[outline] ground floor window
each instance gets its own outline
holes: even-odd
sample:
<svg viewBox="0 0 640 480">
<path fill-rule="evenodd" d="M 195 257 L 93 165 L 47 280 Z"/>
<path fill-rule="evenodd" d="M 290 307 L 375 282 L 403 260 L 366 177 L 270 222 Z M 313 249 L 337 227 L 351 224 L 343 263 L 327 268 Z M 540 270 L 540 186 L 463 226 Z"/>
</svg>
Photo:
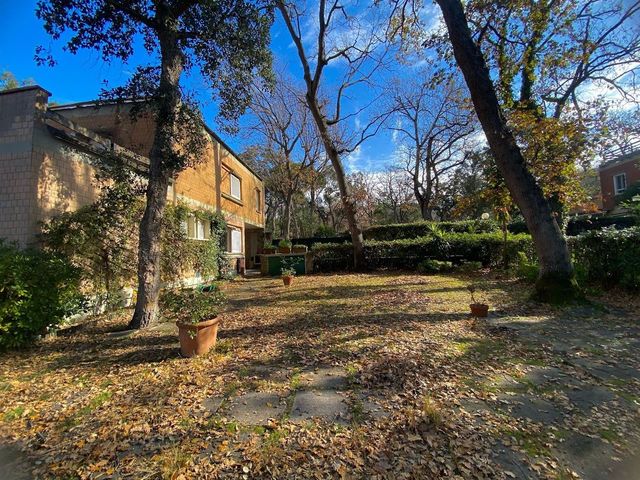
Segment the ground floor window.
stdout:
<svg viewBox="0 0 640 480">
<path fill-rule="evenodd" d="M 242 253 L 242 232 L 239 228 L 233 227 L 228 227 L 228 233 L 227 250 L 232 253 Z"/>
<path fill-rule="evenodd" d="M 182 221 L 182 229 L 189 239 L 204 240 L 209 240 L 211 233 L 211 225 L 209 220 L 203 220 L 191 215 L 187 217 L 187 219 Z"/>
</svg>

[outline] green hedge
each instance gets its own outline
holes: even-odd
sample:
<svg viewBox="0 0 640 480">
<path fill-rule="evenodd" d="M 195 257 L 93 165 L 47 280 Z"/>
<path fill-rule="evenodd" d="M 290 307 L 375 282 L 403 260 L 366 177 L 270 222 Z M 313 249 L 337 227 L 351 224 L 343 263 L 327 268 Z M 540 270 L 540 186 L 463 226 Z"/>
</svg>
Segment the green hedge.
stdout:
<svg viewBox="0 0 640 480">
<path fill-rule="evenodd" d="M 365 267 L 370 269 L 385 268 L 416 268 L 419 263 L 429 259 L 458 263 L 467 262 L 481 262 L 485 267 L 500 264 L 503 259 L 503 239 L 501 233 L 481 233 L 477 234 L 461 233 L 447 233 L 440 235 L 424 236 L 420 238 L 383 241 L 365 241 L 364 249 Z M 324 272 L 350 269 L 353 263 L 352 243 L 345 242 L 341 244 L 315 244 L 312 249 L 314 256 L 314 269 Z M 510 262 L 517 257 L 517 252 L 522 251 L 530 252 L 533 248 L 529 235 L 509 235 L 507 242 L 507 257 Z"/>
<path fill-rule="evenodd" d="M 569 243 L 578 273 L 588 281 L 601 283 L 605 286 L 620 285 L 630 290 L 640 290 L 640 227 L 633 227 L 628 229 L 618 230 L 611 228 L 595 231 L 591 231 L 569 239 Z"/>
<path fill-rule="evenodd" d="M 495 222 L 480 220 L 471 220 L 467 221 L 447 222 L 428 222 L 426 221 L 402 224 L 396 224 L 373 226 L 368 228 L 363 231 L 364 240 L 378 240 L 382 241 L 404 239 L 413 239 L 427 236 L 437 233 L 489 233 L 499 231 L 499 227 Z"/>
<path fill-rule="evenodd" d="M 79 292 L 79 270 L 72 266 L 60 256 L 36 250 L 21 250 L 0 240 L 0 350 L 25 346 L 39 336 L 55 330 L 65 317 L 80 310 L 82 298 Z"/>
</svg>

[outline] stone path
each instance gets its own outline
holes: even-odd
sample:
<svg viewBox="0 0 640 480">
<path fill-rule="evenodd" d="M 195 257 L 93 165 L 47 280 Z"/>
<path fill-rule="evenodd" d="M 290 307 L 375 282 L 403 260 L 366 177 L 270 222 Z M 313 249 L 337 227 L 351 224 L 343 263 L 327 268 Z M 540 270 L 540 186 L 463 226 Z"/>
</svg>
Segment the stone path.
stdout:
<svg viewBox="0 0 640 480">
<path fill-rule="evenodd" d="M 512 332 L 523 341 L 549 349 L 558 357 L 558 366 L 531 368 L 521 379 L 502 378 L 493 385 L 497 389 L 498 409 L 515 418 L 534 422 L 547 428 L 554 427 L 566 437 L 552 448 L 554 455 L 585 479 L 640 480 L 640 450 L 630 457 L 621 458 L 620 454 L 607 439 L 566 429 L 569 415 L 576 415 L 581 419 L 597 418 L 604 412 L 615 412 L 616 417 L 636 421 L 640 406 L 638 398 L 625 394 L 619 387 L 640 382 L 640 360 L 638 356 L 640 329 L 634 324 L 601 321 L 601 312 L 586 306 L 571 310 L 568 318 L 540 319 L 536 321 L 529 317 L 488 318 L 489 325 Z M 519 453 L 500 443 L 494 453 L 496 461 L 520 478 L 537 478 Z M 497 407 L 478 400 L 462 403 L 462 407 L 478 417 L 478 412 Z M 628 313 L 620 313 L 620 318 L 630 318 Z"/>
<path fill-rule="evenodd" d="M 207 399 L 204 406 L 212 413 L 247 426 L 267 425 L 273 420 L 288 419 L 293 422 L 303 422 L 318 419 L 331 423 L 347 425 L 353 420 L 352 409 L 352 401 L 347 393 L 349 382 L 347 372 L 341 367 L 324 367 L 315 370 L 292 373 L 288 378 L 290 384 L 288 388 L 279 392 L 267 391 L 249 391 L 226 399 L 218 398 Z M 286 378 L 285 372 L 264 366 L 257 366 L 252 372 L 258 372 L 263 378 Z M 382 409 L 375 403 L 367 400 L 364 413 L 379 415 Z M 295 385 L 291 385 L 295 379 Z"/>
</svg>

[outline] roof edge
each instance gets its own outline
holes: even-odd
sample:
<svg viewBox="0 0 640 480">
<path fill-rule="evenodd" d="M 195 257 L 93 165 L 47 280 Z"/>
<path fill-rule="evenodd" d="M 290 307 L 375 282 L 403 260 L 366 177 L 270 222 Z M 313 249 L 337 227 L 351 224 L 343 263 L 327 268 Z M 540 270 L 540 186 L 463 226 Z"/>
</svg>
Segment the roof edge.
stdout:
<svg viewBox="0 0 640 480">
<path fill-rule="evenodd" d="M 49 96 L 52 96 L 52 93 L 40 86 L 36 84 L 32 85 L 28 85 L 10 89 L 2 90 L 0 91 L 0 95 L 4 95 L 9 94 L 32 90 L 40 90 L 44 92 Z"/>
</svg>

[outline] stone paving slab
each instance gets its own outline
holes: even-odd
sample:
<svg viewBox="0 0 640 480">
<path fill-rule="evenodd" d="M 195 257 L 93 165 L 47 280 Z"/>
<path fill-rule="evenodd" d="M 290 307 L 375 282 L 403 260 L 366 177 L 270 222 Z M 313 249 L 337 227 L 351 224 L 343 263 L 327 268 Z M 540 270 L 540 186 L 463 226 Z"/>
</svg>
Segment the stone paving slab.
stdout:
<svg viewBox="0 0 640 480">
<path fill-rule="evenodd" d="M 527 464 L 525 455 L 506 446 L 502 442 L 498 442 L 492 451 L 494 461 L 506 471 L 512 473 L 519 480 L 536 480 L 538 477 Z"/>
<path fill-rule="evenodd" d="M 522 379 L 535 386 L 540 386 L 550 382 L 557 382 L 566 379 L 567 374 L 557 367 L 535 367 L 527 372 L 527 373 Z"/>
<path fill-rule="evenodd" d="M 340 392 L 328 390 L 323 391 L 301 391 L 296 393 L 290 418 L 292 421 L 297 422 L 305 421 L 314 418 L 319 418 L 329 422 L 347 424 L 349 419 L 349 409 L 344 397 Z"/>
<path fill-rule="evenodd" d="M 328 368 L 323 368 L 301 374 L 301 384 L 304 388 L 318 390 L 345 390 L 348 386 L 348 379 L 345 370 L 339 367 L 330 367 Z"/>
<path fill-rule="evenodd" d="M 30 472 L 30 467 L 25 455 L 19 448 L 9 445 L 0 445 L 0 479 L 5 480 L 30 480 L 33 478 Z"/>
<path fill-rule="evenodd" d="M 590 411 L 591 409 L 612 401 L 618 398 L 611 390 L 601 386 L 586 386 L 583 388 L 570 390 L 566 392 L 569 399 L 577 408 L 586 412 Z"/>
<path fill-rule="evenodd" d="M 269 419 L 274 419 L 283 415 L 286 410 L 286 403 L 280 395 L 269 392 L 251 392 L 232 398 L 229 402 L 229 408 L 224 414 L 241 423 L 251 425 L 266 425 Z"/>
<path fill-rule="evenodd" d="M 506 394 L 498 397 L 507 402 L 511 416 L 522 419 L 527 419 L 546 424 L 560 420 L 563 416 L 563 412 L 554 404 L 548 401 L 528 395 L 522 395 L 506 396 Z"/>
<path fill-rule="evenodd" d="M 572 432 L 562 444 L 562 449 L 556 451 L 557 455 L 575 470 L 583 480 L 612 480 L 607 472 L 615 468 L 616 464 L 612 462 L 612 458 L 617 456 L 611 444 L 605 442 L 600 439 Z M 638 480 L 636 476 L 628 480 Z"/>
</svg>

